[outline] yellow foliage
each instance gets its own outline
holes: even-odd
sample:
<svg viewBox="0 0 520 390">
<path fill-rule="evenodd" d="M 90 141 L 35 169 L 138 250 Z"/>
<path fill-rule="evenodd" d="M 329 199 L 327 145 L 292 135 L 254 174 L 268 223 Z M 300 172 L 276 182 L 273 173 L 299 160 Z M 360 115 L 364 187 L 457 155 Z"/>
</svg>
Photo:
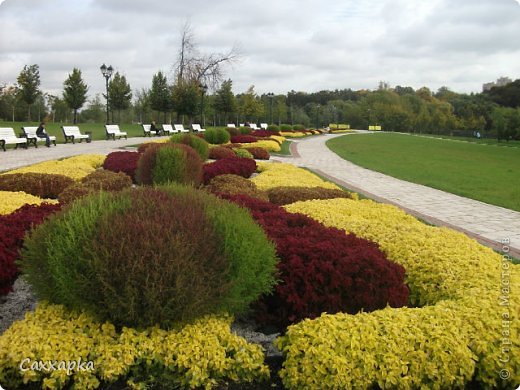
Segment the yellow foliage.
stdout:
<svg viewBox="0 0 520 390">
<path fill-rule="evenodd" d="M 296 167 L 290 164 L 280 163 L 258 163 L 258 175 L 252 179 L 259 189 L 266 190 L 275 187 L 283 186 L 300 187 L 317 187 L 339 189 L 338 186 L 330 182 L 323 180 L 316 175 L 304 169 Z"/>
<path fill-rule="evenodd" d="M 287 138 L 299 138 L 307 136 L 307 134 L 306 133 L 294 131 L 295 132 L 280 132 L 281 135 Z"/>
<path fill-rule="evenodd" d="M 251 143 L 245 143 L 241 144 L 241 146 L 246 147 L 258 147 L 263 148 L 270 152 L 277 152 L 281 151 L 281 147 L 279 143 L 273 140 L 260 140 L 262 141 L 258 141 Z"/>
<path fill-rule="evenodd" d="M 506 388 L 520 382 L 520 354 L 514 352 L 520 350 L 520 268 L 498 254 L 462 234 L 446 228 L 427 226 L 395 207 L 366 200 L 333 199 L 293 203 L 285 207 L 288 211 L 303 213 L 329 226 L 336 227 L 376 242 L 391 260 L 405 267 L 412 305 L 425 306 L 419 309 L 400 308 L 353 315 L 342 314 L 328 316 L 294 325 L 278 342 L 287 357 L 282 374 L 285 384 L 290 388 L 312 387 L 317 383 L 325 383 L 331 388 L 367 387 L 367 380 L 382 387 L 417 388 L 459 388 L 473 376 L 487 388 Z M 311 358 L 301 352 L 324 343 L 331 346 L 313 354 L 314 375 L 305 368 Z M 333 375 L 324 368 L 347 360 L 352 371 L 347 370 L 345 375 Z M 500 370 L 506 370 L 511 376 L 507 381 L 500 378 Z"/>
<path fill-rule="evenodd" d="M 21 191 L 16 192 L 6 191 L 0 191 L 0 215 L 10 214 L 19 208 L 27 204 L 39 205 L 44 202 L 56 204 L 58 202 L 56 200 L 44 199 L 31 195 Z"/>
<path fill-rule="evenodd" d="M 73 382 L 76 389 L 97 389 L 102 382 L 111 383 L 125 377 L 130 387 L 139 388 L 139 381 L 144 379 L 132 377 L 132 372 L 140 371 L 151 374 L 160 380 L 163 376 L 174 383 L 175 387 L 190 388 L 213 388 L 222 380 L 229 379 L 239 382 L 250 382 L 256 379 L 266 379 L 269 375 L 268 367 L 263 364 L 263 354 L 260 346 L 249 344 L 243 339 L 230 331 L 231 318 L 210 316 L 204 317 L 181 329 L 168 331 L 155 328 L 140 331 L 124 327 L 120 333 L 110 323 L 100 324 L 88 315 L 69 312 L 63 306 L 44 304 L 39 305 L 35 312 L 28 313 L 25 319 L 14 323 L 0 338 L 0 383 L 8 388 L 16 388 L 23 383 L 41 383 L 47 389 L 60 389 Z M 25 358 L 34 361 L 76 361 L 81 358 L 83 362 L 92 361 L 94 369 L 85 371 L 76 370 L 68 373 L 62 370 L 50 371 L 20 371 L 20 364 Z"/>
</svg>

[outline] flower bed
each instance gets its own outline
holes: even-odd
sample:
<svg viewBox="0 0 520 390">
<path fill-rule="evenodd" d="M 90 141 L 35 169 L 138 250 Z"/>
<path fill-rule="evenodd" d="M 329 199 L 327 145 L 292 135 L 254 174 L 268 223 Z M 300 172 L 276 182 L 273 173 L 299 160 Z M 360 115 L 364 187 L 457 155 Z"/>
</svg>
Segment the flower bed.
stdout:
<svg viewBox="0 0 520 390">
<path fill-rule="evenodd" d="M 335 189 L 339 189 L 338 186 L 330 182 L 323 180 L 309 171 L 296 167 L 290 164 L 280 163 L 281 164 L 263 163 L 258 163 L 257 170 L 261 173 L 252 179 L 259 189 L 266 190 L 275 187 L 285 186 L 286 187 L 318 187 Z"/>
<path fill-rule="evenodd" d="M 58 203 L 54 200 L 46 200 L 26 193 L 21 191 L 14 192 L 10 191 L 0 191 L 0 215 L 4 215 L 9 214 L 13 212 L 21 207 L 26 204 L 38 205 L 44 202 L 51 203 Z"/>
</svg>

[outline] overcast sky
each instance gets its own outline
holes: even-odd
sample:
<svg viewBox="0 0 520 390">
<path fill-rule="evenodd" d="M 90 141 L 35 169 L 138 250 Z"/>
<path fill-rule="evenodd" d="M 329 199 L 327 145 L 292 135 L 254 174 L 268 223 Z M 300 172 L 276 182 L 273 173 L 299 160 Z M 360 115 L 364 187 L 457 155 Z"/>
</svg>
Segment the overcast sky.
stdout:
<svg viewBox="0 0 520 390">
<path fill-rule="evenodd" d="M 170 76 L 179 46 L 181 30 L 187 19 L 191 23 L 198 48 L 203 52 L 224 52 L 234 45 L 240 47 L 242 59 L 226 69 L 225 76 L 232 79 L 235 93 L 243 92 L 253 83 L 257 92 L 285 93 L 291 90 L 312 92 L 324 89 L 375 89 L 381 79 L 393 86 L 429 87 L 434 90 L 444 85 L 457 92 L 479 92 L 483 83 L 504 76 L 520 79 L 520 0 L 232 0 L 220 1 L 198 0 L 0 0 L 0 83 L 12 84 L 25 64 L 38 64 L 40 68 L 41 89 L 56 94 L 61 93 L 63 82 L 74 66 L 81 69 L 91 96 L 104 90 L 104 80 L 98 68 L 104 62 L 126 76 L 133 90 L 151 86 L 152 75 L 161 70 Z"/>
</svg>

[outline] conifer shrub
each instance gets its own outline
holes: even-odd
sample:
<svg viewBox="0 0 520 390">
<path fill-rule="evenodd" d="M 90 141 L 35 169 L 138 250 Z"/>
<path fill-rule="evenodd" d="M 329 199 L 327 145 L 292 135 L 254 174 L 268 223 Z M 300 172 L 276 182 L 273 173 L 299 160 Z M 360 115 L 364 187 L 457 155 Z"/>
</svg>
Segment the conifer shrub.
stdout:
<svg viewBox="0 0 520 390">
<path fill-rule="evenodd" d="M 275 187 L 268 189 L 267 194 L 271 203 L 279 205 L 284 205 L 300 201 L 323 199 L 346 198 L 353 199 L 353 195 L 349 192 L 338 189 L 334 189 L 318 187 L 295 187 L 283 186 L 281 187 Z"/>
<path fill-rule="evenodd" d="M 308 318 L 315 318 L 326 312 L 331 314 L 341 312 L 353 314 L 362 310 L 366 312 L 384 308 L 388 305 L 392 307 L 402 307 L 408 303 L 409 290 L 404 281 L 405 271 L 403 267 L 388 260 L 375 243 L 369 241 L 335 228 L 329 228 L 303 214 L 289 213 L 279 206 L 242 195 L 223 196 L 250 210 L 253 217 L 264 229 L 268 237 L 275 243 L 280 260 L 278 267 L 280 281 L 271 295 L 264 295 L 256 306 L 257 320 L 264 324 L 281 328 Z"/>
<path fill-rule="evenodd" d="M 288 132 L 292 131 L 292 125 L 288 124 L 282 124 L 279 126 L 279 130 L 283 132 Z"/>
<path fill-rule="evenodd" d="M 279 130 L 280 130 L 279 126 L 277 125 L 272 124 L 268 126 L 267 130 L 273 133 L 278 133 L 274 135 L 279 135 Z"/>
<path fill-rule="evenodd" d="M 292 126 L 292 130 L 295 131 L 305 131 L 306 129 L 304 125 L 302 124 L 296 124 Z"/>
<path fill-rule="evenodd" d="M 210 180 L 219 175 L 226 174 L 233 174 L 248 178 L 256 171 L 256 163 L 253 159 L 236 157 L 234 158 L 224 158 L 211 163 L 208 163 L 203 166 L 203 170 L 204 184 L 208 184 Z"/>
<path fill-rule="evenodd" d="M 254 222 L 246 210 L 191 187 L 168 186 L 164 187 L 130 189 L 116 193 L 101 192 L 98 196 L 81 199 L 62 212 L 33 231 L 27 240 L 20 265 L 39 298 L 74 309 L 87 310 L 101 321 L 107 320 L 118 326 L 144 327 L 156 325 L 167 327 L 186 322 L 207 314 L 240 313 L 248 309 L 249 304 L 273 288 L 276 265 L 275 250 L 260 227 Z"/>
<path fill-rule="evenodd" d="M 60 174 L 44 173 L 30 173 L 17 173 L 0 175 L 0 191 L 11 191 L 15 192 L 20 191 L 42 198 L 57 199 L 60 193 L 75 182 L 72 178 Z"/>
<path fill-rule="evenodd" d="M 143 185 L 164 184 L 170 182 L 174 182 L 194 186 L 199 186 L 202 181 L 202 160 L 195 150 L 186 144 L 158 143 L 158 144 L 148 147 L 141 157 L 138 164 L 137 178 L 138 183 Z"/>
<path fill-rule="evenodd" d="M 244 135 L 248 135 L 251 134 L 252 130 L 250 127 L 246 126 L 241 126 L 243 127 L 239 127 L 239 130 L 240 134 Z"/>
<path fill-rule="evenodd" d="M 265 149 L 260 147 L 246 147 L 245 149 L 249 151 L 253 156 L 254 159 L 263 160 L 269 160 L 270 156 L 269 152 Z"/>
<path fill-rule="evenodd" d="M 218 194 L 233 195 L 240 194 L 265 201 L 269 201 L 267 195 L 264 191 L 259 190 L 253 182 L 240 176 L 232 174 L 225 174 L 214 177 L 205 188 L 208 191 L 214 194 Z"/>
<path fill-rule="evenodd" d="M 194 135 L 190 134 L 175 134 L 170 137 L 170 142 L 176 144 L 184 144 L 193 148 L 199 155 L 203 161 L 208 160 L 209 150 L 209 144 L 203 139 Z"/>
<path fill-rule="evenodd" d="M 118 173 L 118 172 L 122 172 L 130 176 L 133 182 L 136 183 L 135 173 L 136 173 L 138 161 L 140 157 L 140 153 L 136 152 L 128 151 L 119 151 L 108 154 L 103 164 L 103 168 L 110 171 Z M 148 145 L 147 143 L 142 145 Z"/>
<path fill-rule="evenodd" d="M 243 158 L 247 158 L 252 159 L 254 158 L 252 153 L 247 150 L 248 149 L 242 148 L 235 148 L 237 149 L 233 149 L 233 151 L 237 157 Z"/>
<path fill-rule="evenodd" d="M 22 247 L 24 242 L 24 237 L 27 231 L 41 223 L 46 217 L 54 213 L 60 209 L 60 204 L 55 204 L 43 203 L 39 205 L 33 205 L 27 204 L 10 214 L 4 215 L 0 215 L 0 296 L 7 294 L 12 290 L 12 286 L 19 273 L 18 267 L 16 263 L 19 257 L 19 251 Z"/>
<path fill-rule="evenodd" d="M 225 147 L 217 146 L 218 147 L 213 147 L 209 149 L 209 159 L 219 160 L 225 158 L 232 158 L 236 157 L 236 155 L 233 150 L 230 149 Z"/>
<path fill-rule="evenodd" d="M 204 139 L 211 144 L 223 144 L 229 142 L 230 138 L 230 134 L 227 130 L 218 128 L 213 128 L 211 129 L 207 129 L 204 133 Z"/>
</svg>

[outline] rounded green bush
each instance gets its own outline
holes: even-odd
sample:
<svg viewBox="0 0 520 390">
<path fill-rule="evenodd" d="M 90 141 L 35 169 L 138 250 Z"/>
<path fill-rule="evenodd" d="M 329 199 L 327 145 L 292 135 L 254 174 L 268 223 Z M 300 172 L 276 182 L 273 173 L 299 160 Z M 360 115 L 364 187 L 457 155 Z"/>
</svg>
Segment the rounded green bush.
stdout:
<svg viewBox="0 0 520 390">
<path fill-rule="evenodd" d="M 204 135 L 205 140 L 211 144 L 223 144 L 229 142 L 230 138 L 230 134 L 227 130 L 219 128 L 213 129 L 207 129 Z"/>
<path fill-rule="evenodd" d="M 239 128 L 239 131 L 241 135 L 248 135 L 252 133 L 252 131 L 250 127 L 244 126 Z"/>
<path fill-rule="evenodd" d="M 39 298 L 74 309 L 87 310 L 101 320 L 108 320 L 119 326 L 145 327 L 156 325 L 170 327 L 207 314 L 244 312 L 260 295 L 269 293 L 275 283 L 274 277 L 276 265 L 275 249 L 262 230 L 252 219 L 247 211 L 212 195 L 192 188 L 177 185 L 151 188 L 128 189 L 118 193 L 101 193 L 78 201 L 34 230 L 26 240 L 20 266 Z"/>
<path fill-rule="evenodd" d="M 233 150 L 237 157 L 247 158 L 254 159 L 253 154 L 246 149 L 244 148 L 235 148 Z"/>
<path fill-rule="evenodd" d="M 280 130 L 279 126 L 274 124 L 270 124 L 272 125 L 269 125 L 267 129 L 268 131 L 277 132 Z"/>
<path fill-rule="evenodd" d="M 292 126 L 292 130 L 295 131 L 302 131 L 306 129 L 304 125 L 302 124 L 296 124 Z"/>
<path fill-rule="evenodd" d="M 282 124 L 279 126 L 279 130 L 282 131 L 292 131 L 292 125 L 288 124 Z"/>
<path fill-rule="evenodd" d="M 158 143 L 158 144 L 148 147 L 139 160 L 136 177 L 139 184 L 150 185 L 164 184 L 174 182 L 194 186 L 199 186 L 202 182 L 203 163 L 196 151 L 192 148 L 184 144 Z"/>
<path fill-rule="evenodd" d="M 199 155 L 203 161 L 208 160 L 209 150 L 209 144 L 203 139 L 197 136 L 189 134 L 175 134 L 170 137 L 170 142 L 176 144 L 184 144 L 189 146 L 193 148 Z"/>
</svg>

